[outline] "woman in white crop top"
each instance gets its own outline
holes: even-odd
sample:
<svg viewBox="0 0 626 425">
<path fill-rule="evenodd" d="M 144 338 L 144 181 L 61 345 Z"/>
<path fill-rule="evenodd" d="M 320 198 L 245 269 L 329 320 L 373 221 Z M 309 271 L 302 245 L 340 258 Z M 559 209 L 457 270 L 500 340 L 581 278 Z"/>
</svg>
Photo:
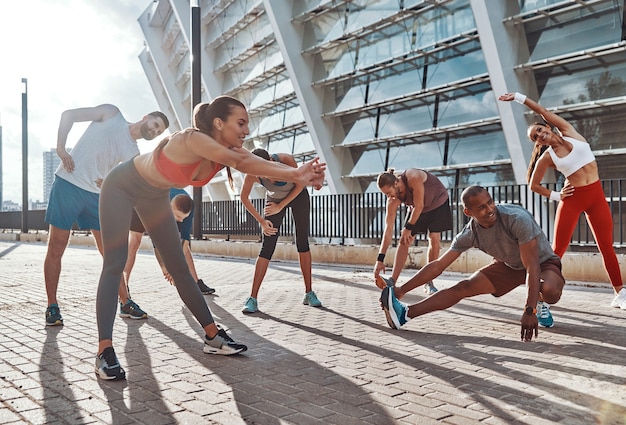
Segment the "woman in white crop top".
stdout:
<svg viewBox="0 0 626 425">
<path fill-rule="evenodd" d="M 613 246 L 613 219 L 599 177 L 597 162 L 587 141 L 574 128 L 571 123 L 520 93 L 507 93 L 498 98 L 502 101 L 514 101 L 525 105 L 543 118 L 546 123 L 535 122 L 528 127 L 527 136 L 535 144 L 531 158 L 527 178 L 532 191 L 559 202 L 556 213 L 553 247 L 556 254 L 562 257 L 566 250 L 580 215 L 584 212 L 603 258 L 604 265 L 615 293 L 611 306 L 626 310 L 626 290 L 622 290 L 623 285 L 618 261 Z M 554 168 L 565 175 L 566 181 L 560 192 L 552 191 L 542 186 L 541 182 L 548 168 Z M 552 131 L 553 126 L 559 131 Z"/>
</svg>

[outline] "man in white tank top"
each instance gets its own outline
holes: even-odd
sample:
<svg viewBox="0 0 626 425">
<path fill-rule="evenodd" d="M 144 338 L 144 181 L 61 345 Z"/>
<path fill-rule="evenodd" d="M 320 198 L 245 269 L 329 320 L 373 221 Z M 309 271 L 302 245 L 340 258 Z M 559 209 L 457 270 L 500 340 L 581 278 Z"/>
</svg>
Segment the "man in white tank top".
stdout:
<svg viewBox="0 0 626 425">
<path fill-rule="evenodd" d="M 148 140 L 153 139 L 162 133 L 169 125 L 167 117 L 161 112 L 152 112 L 135 123 L 130 123 L 126 121 L 117 107 L 108 103 L 94 107 L 81 108 L 63 111 L 60 122 L 56 150 L 62 162 L 56 172 L 45 219 L 49 226 L 48 248 L 44 264 L 44 274 L 48 303 L 46 314 L 46 326 L 62 325 L 63 321 L 58 304 L 57 295 L 62 256 L 68 244 L 71 230 L 76 223 L 80 229 L 90 230 L 94 237 L 99 250 L 102 254 L 98 207 L 100 186 L 106 175 L 118 164 L 139 154 L 137 140 L 142 138 Z M 67 136 L 75 122 L 92 121 L 69 154 L 66 148 Z M 120 299 L 129 311 L 129 317 L 141 316 L 146 317 L 144 312 L 129 299 L 125 286 L 120 284 Z"/>
</svg>

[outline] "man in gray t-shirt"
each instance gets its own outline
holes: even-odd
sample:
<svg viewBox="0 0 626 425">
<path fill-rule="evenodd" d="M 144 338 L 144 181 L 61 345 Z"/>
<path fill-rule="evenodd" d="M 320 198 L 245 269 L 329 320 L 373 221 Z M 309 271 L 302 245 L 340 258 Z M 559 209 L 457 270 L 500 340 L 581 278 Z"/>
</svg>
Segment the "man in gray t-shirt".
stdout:
<svg viewBox="0 0 626 425">
<path fill-rule="evenodd" d="M 546 237 L 529 212 L 521 206 L 510 204 L 495 205 L 489 193 L 482 187 L 472 186 L 465 189 L 462 194 L 464 212 L 471 220 L 454 239 L 449 249 L 439 258 L 429 263 L 403 285 L 386 287 L 382 292 L 381 301 L 389 326 L 397 330 L 410 319 L 434 311 L 449 308 L 465 298 L 483 294 L 491 294 L 497 297 L 502 296 L 522 284 L 526 283 L 528 293 L 525 306 L 522 310 L 521 323 L 521 340 L 528 341 L 537 336 L 539 324 L 545 327 L 554 326 L 548 304 L 556 303 L 560 299 L 565 282 L 561 272 L 560 258 L 553 252 Z M 468 278 L 447 289 L 439 291 L 430 297 L 410 306 L 398 301 L 403 295 L 437 277 L 465 251 L 471 248 L 477 248 L 494 257 L 494 262 L 478 270 Z"/>
</svg>

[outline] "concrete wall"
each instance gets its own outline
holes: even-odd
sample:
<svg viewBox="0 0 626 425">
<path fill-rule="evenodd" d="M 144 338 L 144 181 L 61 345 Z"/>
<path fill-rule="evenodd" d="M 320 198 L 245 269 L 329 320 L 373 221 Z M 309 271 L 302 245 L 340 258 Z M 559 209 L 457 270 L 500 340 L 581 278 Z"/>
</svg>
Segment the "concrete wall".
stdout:
<svg viewBox="0 0 626 425">
<path fill-rule="evenodd" d="M 337 245 L 310 245 L 314 263 L 335 263 L 361 266 L 365 268 L 373 268 L 378 251 L 378 245 L 345 246 Z M 567 252 L 563 259 L 563 274 L 567 280 L 600 283 L 610 287 L 608 277 L 603 267 L 602 256 L 598 253 L 577 253 Z M 212 240 L 192 241 L 192 252 L 229 257 L 256 258 L 261 246 L 260 242 L 248 241 L 230 241 L 216 239 Z M 473 249 L 464 253 L 450 266 L 449 271 L 464 273 L 471 273 L 492 261 L 491 257 L 478 250 Z M 47 243 L 47 233 L 32 233 L 28 234 L 14 233 L 0 233 L 0 241 L 14 241 L 19 242 Z M 411 247 L 406 264 L 407 268 L 418 269 L 426 265 L 426 242 L 423 246 Z M 273 259 L 297 261 L 298 254 L 293 244 L 278 242 Z M 74 234 L 69 244 L 89 246 L 95 246 L 94 240 L 90 235 L 80 234 Z M 392 266 L 395 248 L 388 249 L 385 262 L 389 270 Z M 618 253 L 618 260 L 621 266 L 622 276 L 626 276 L 626 255 Z M 152 243 L 148 237 L 143 238 L 141 250 L 153 250 Z"/>
</svg>

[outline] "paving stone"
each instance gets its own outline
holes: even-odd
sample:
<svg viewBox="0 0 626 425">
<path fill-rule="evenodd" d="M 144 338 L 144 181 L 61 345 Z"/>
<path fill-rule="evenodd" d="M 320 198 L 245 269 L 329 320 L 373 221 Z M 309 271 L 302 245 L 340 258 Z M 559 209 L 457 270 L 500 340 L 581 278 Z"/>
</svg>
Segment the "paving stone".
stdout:
<svg viewBox="0 0 626 425">
<path fill-rule="evenodd" d="M 67 247 L 58 294 L 65 327 L 44 326 L 46 299 L 41 266 L 46 250 L 45 244 L 0 242 L 0 292 L 13 296 L 0 298 L 0 310 L 5 319 L 0 326 L 0 423 L 39 424 L 145 424 L 196 423 L 237 425 L 290 423 L 358 425 L 451 424 L 547 424 L 551 423 L 621 425 L 626 414 L 624 347 L 626 343 L 625 311 L 608 307 L 612 294 L 606 285 L 568 283 L 559 303 L 552 307 L 556 327 L 539 331 L 539 338 L 531 343 L 520 342 L 518 319 L 526 297 L 523 286 L 500 298 L 481 296 L 465 300 L 449 309 L 425 315 L 406 324 L 401 330 L 390 330 L 378 303 L 379 291 L 373 284 L 370 270 L 338 265 L 314 264 L 314 287 L 325 307 L 317 309 L 302 305 L 302 283 L 297 262 L 272 261 L 259 295 L 260 314 L 245 315 L 239 310 L 249 294 L 255 259 L 231 259 L 207 255 L 194 255 L 198 274 L 217 294 L 204 297 L 216 318 L 235 339 L 249 345 L 248 352 L 234 356 L 215 356 L 202 353 L 202 330 L 180 299 L 175 288 L 164 282 L 153 253 L 140 251 L 131 280 L 132 297 L 149 315 L 148 320 L 115 320 L 113 341 L 128 380 L 124 382 L 99 382 L 93 371 L 97 339 L 95 300 L 102 259 L 94 247 Z M 461 274 L 445 273 L 435 280 L 441 290 L 464 278 Z M 15 285 L 10 277 L 14 269 L 20 269 L 29 285 Z M 419 290 L 404 297 L 406 302 L 417 302 L 425 297 Z M 405 282 L 414 271 L 404 270 L 400 282 Z"/>
</svg>

